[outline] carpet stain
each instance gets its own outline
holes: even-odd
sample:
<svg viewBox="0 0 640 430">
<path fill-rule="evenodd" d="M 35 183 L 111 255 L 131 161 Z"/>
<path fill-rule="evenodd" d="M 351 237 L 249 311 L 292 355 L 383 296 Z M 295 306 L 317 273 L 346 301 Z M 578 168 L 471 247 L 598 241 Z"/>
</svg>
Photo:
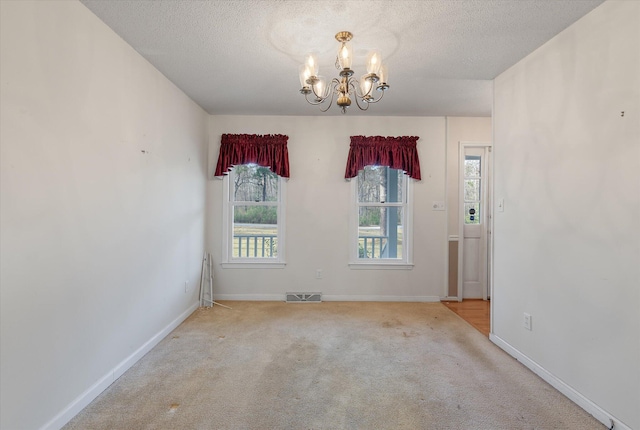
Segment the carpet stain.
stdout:
<svg viewBox="0 0 640 430">
<path fill-rule="evenodd" d="M 172 414 L 173 413 L 177 410 L 180 405 L 181 404 L 176 403 L 174 403 L 170 405 L 169 410 L 168 412 Z"/>
<path fill-rule="evenodd" d="M 396 328 L 403 325 L 398 319 L 394 319 L 390 321 L 385 321 L 381 324 L 385 328 Z"/>
<path fill-rule="evenodd" d="M 471 342 L 468 335 L 457 335 L 453 336 L 457 344 L 470 356 L 475 358 L 474 359 L 477 363 L 481 363 L 486 369 L 496 370 L 496 366 L 493 360 L 489 357 L 484 348 L 477 347 L 479 346 Z"/>
</svg>

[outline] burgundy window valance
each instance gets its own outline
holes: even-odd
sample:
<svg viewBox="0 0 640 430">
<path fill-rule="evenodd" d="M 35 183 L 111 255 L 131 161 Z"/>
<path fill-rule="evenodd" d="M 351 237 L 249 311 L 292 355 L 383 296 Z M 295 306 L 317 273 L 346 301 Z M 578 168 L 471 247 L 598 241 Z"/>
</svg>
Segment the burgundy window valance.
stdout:
<svg viewBox="0 0 640 430">
<path fill-rule="evenodd" d="M 417 150 L 417 141 L 419 137 L 411 136 L 393 137 L 371 136 L 373 137 L 357 136 L 351 136 L 351 141 L 345 174 L 345 178 L 349 179 L 358 176 L 358 171 L 369 165 L 387 166 L 394 169 L 398 169 L 402 170 L 413 179 L 420 180 L 421 178 L 419 160 Z"/>
<path fill-rule="evenodd" d="M 287 144 L 288 136 L 279 134 L 271 135 L 229 134 L 223 134 L 221 140 L 219 155 L 215 172 L 215 176 L 221 176 L 225 174 L 235 165 L 247 164 L 254 163 L 264 167 L 269 167 L 271 171 L 282 177 L 289 178 L 289 165 Z"/>
</svg>

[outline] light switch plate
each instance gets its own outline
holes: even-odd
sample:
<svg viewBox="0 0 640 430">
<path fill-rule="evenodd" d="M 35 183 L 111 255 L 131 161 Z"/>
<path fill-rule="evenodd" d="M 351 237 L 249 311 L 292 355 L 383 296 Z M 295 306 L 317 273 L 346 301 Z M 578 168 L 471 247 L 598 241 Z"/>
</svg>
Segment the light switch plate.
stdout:
<svg viewBox="0 0 640 430">
<path fill-rule="evenodd" d="M 532 329 L 532 318 L 530 314 L 526 313 L 524 313 L 524 317 L 523 324 L 525 329 L 531 331 Z"/>
</svg>

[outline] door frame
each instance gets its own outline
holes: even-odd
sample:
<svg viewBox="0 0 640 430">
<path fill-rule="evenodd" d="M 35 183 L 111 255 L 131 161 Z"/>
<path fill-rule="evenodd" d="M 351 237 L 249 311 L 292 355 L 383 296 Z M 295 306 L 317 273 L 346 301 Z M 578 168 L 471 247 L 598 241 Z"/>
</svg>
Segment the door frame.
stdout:
<svg viewBox="0 0 640 430">
<path fill-rule="evenodd" d="M 458 163 L 458 277 L 457 294 L 459 303 L 463 301 L 464 287 L 464 173 L 465 148 L 485 148 L 485 163 L 488 167 L 488 173 L 482 185 L 482 189 L 484 194 L 481 211 L 484 213 L 485 225 L 484 233 L 486 237 L 486 265 L 485 269 L 486 285 L 483 292 L 483 300 L 487 300 L 492 294 L 493 284 L 492 280 L 493 276 L 493 204 L 493 154 L 491 142 L 478 142 L 460 141 L 458 149 L 459 156 Z"/>
</svg>

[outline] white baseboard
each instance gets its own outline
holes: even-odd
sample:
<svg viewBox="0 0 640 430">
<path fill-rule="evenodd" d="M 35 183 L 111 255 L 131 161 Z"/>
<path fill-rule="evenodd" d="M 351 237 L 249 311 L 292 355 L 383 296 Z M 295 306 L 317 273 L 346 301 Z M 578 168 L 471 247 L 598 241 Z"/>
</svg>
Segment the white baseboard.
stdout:
<svg viewBox="0 0 640 430">
<path fill-rule="evenodd" d="M 227 300 L 236 301 L 280 301 L 284 302 L 286 298 L 284 293 L 280 294 L 214 294 L 214 301 L 223 301 Z"/>
<path fill-rule="evenodd" d="M 537 363 L 528 357 L 495 334 L 491 333 L 490 340 L 533 372 L 583 409 L 608 428 L 614 423 L 614 430 L 633 430 L 617 419 L 560 379 L 549 372 Z"/>
<path fill-rule="evenodd" d="M 147 353 L 172 331 L 177 327 L 199 307 L 199 303 L 195 303 L 163 329 L 146 342 L 132 354 L 116 366 L 96 382 L 83 393 L 74 400 L 64 409 L 42 427 L 41 430 L 59 430 L 114 382 Z"/>
<path fill-rule="evenodd" d="M 440 302 L 441 298 L 438 296 L 400 296 L 378 295 L 328 295 L 322 294 L 322 301 L 361 301 L 384 302 Z M 280 294 L 215 294 L 215 300 L 218 301 L 228 300 L 247 301 L 286 301 L 285 293 Z"/>
<path fill-rule="evenodd" d="M 440 302 L 440 296 L 400 296 L 378 295 L 322 295 L 322 301 L 356 301 L 379 302 Z"/>
</svg>

